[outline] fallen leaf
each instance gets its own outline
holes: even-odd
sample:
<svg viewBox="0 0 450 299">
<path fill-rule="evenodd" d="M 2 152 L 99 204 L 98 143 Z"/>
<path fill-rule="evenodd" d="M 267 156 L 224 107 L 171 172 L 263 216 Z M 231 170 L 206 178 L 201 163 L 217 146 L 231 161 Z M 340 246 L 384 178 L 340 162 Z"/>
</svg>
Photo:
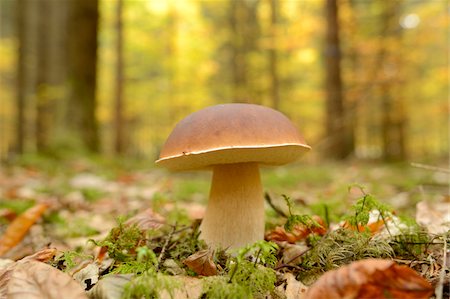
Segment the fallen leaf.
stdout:
<svg viewBox="0 0 450 299">
<path fill-rule="evenodd" d="M 90 290 L 89 290 L 88 294 L 90 298 L 101 299 L 118 299 L 122 298 L 123 291 L 125 286 L 131 279 L 133 275 L 131 274 L 112 274 L 114 275 L 109 275 L 99 280 L 97 284 Z"/>
<path fill-rule="evenodd" d="M 320 235 L 324 235 L 327 230 L 325 226 L 325 223 L 321 217 L 315 215 L 311 218 L 321 226 L 317 227 L 309 228 L 304 225 L 299 224 L 294 226 L 291 232 L 287 232 L 283 227 L 277 227 L 271 231 L 266 234 L 265 239 L 269 241 L 274 241 L 281 242 L 285 241 L 292 244 L 305 239 L 311 234 L 314 233 Z"/>
<path fill-rule="evenodd" d="M 164 217 L 156 213 L 151 209 L 148 209 L 132 217 L 125 222 L 126 225 L 135 225 L 140 229 L 144 231 L 151 229 L 157 229 L 161 227 L 164 223 L 165 220 Z"/>
<path fill-rule="evenodd" d="M 188 268 L 192 270 L 199 275 L 206 276 L 212 276 L 217 274 L 217 268 L 213 261 L 213 251 L 209 250 L 202 250 L 195 253 L 187 258 L 183 262 Z"/>
<path fill-rule="evenodd" d="M 33 260 L 36 261 L 45 262 L 49 261 L 53 259 L 57 252 L 57 249 L 55 248 L 45 248 L 31 255 L 25 257 L 20 260 L 20 262 L 24 262 Z"/>
<path fill-rule="evenodd" d="M 0 256 L 1 256 L 8 252 L 12 248 L 16 246 L 25 236 L 31 227 L 41 216 L 48 208 L 48 204 L 40 203 L 30 208 L 20 215 L 14 219 L 12 223 L 8 227 L 0 239 Z"/>
<path fill-rule="evenodd" d="M 71 273 L 72 277 L 77 281 L 83 286 L 85 290 L 87 290 L 91 289 L 93 285 L 94 285 L 98 282 L 99 276 L 99 265 L 95 263 L 91 262 L 84 264 L 82 264 L 79 269 L 77 266 L 76 270 L 72 270 Z"/>
<path fill-rule="evenodd" d="M 67 274 L 42 262 L 32 261 L 25 262 L 18 262 L 10 273 L 9 280 L 6 287 L 7 299 L 39 299 L 43 298 L 50 299 L 58 299 L 63 297 L 65 299 L 85 299 L 87 298 L 81 285 L 76 282 Z"/>
<path fill-rule="evenodd" d="M 201 296 L 203 288 L 203 280 L 194 277 L 184 276 L 175 276 L 178 281 L 180 282 L 183 287 L 175 289 L 172 297 L 165 289 L 159 294 L 161 299 L 174 299 L 172 298 L 181 299 L 197 299 Z"/>
<path fill-rule="evenodd" d="M 306 294 L 306 298 L 312 299 L 325 298 L 333 299 L 344 298 L 350 299 L 355 298 L 372 298 L 376 299 L 389 298 L 428 298 L 433 292 L 432 286 L 414 270 L 406 266 L 401 266 L 390 260 L 374 259 L 367 259 L 351 263 L 351 264 L 326 273 L 310 287 Z"/>
<path fill-rule="evenodd" d="M 450 213 L 449 202 L 436 202 L 432 203 L 430 202 L 422 201 L 416 204 L 416 222 L 420 225 L 426 228 L 430 233 L 435 234 L 444 234 L 450 230 Z"/>
<path fill-rule="evenodd" d="M 308 298 L 305 296 L 306 290 L 307 292 L 307 287 L 299 281 L 295 279 L 295 276 L 291 273 L 284 273 L 282 278 L 284 282 L 276 288 L 280 292 L 285 295 L 286 299 L 297 299 Z"/>
</svg>

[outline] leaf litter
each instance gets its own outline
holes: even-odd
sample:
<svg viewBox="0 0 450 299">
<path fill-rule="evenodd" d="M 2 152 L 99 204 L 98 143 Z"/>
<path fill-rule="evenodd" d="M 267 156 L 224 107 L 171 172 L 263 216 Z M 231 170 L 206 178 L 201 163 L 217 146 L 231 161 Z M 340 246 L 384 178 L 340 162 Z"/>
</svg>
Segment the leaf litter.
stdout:
<svg viewBox="0 0 450 299">
<path fill-rule="evenodd" d="M 353 187 L 355 206 L 337 222 L 330 221 L 326 214 L 312 217 L 300 214 L 288 203 L 289 213 L 273 218 L 275 225 L 269 225 L 265 240 L 276 242 L 275 248 L 271 242 L 252 245 L 235 254 L 224 250 L 211 251 L 198 238 L 198 223 L 190 215 L 198 215 L 199 203 L 193 202 L 196 211 L 189 211 L 190 204 L 175 204 L 161 197 L 158 190 L 164 190 L 164 183 L 161 187 L 143 184 L 141 180 L 147 181 L 148 175 L 121 175 L 115 180 L 84 173 L 68 179 L 64 188 L 52 186 L 43 189 L 42 175 L 33 170 L 31 179 L 22 179 L 33 184 L 21 185 L 20 180 L 14 180 L 14 189 L 0 183 L 0 190 L 7 190 L 3 194 L 16 200 L 25 197 L 36 201 L 34 208 L 46 198 L 52 197 L 52 210 L 44 209 L 25 225 L 13 224 L 24 212 L 9 209 L 2 218 L 9 225 L 2 229 L 2 239 L 6 237 L 5 253 L 22 242 L 32 226 L 46 227 L 45 231 L 65 253 L 49 248 L 18 261 L 6 260 L 0 264 L 0 297 L 25 295 L 52 298 L 64 289 L 65 298 L 132 298 L 146 297 L 175 298 L 308 298 L 318 290 L 328 290 L 327 298 L 336 291 L 347 292 L 356 298 L 364 298 L 364 293 L 379 299 L 387 293 L 403 298 L 421 298 L 430 296 L 441 280 L 448 285 L 448 273 L 444 269 L 442 245 L 445 240 L 442 236 L 446 221 L 436 222 L 436 217 L 426 218 L 428 214 L 440 213 L 442 206 L 427 204 L 417 222 L 430 231 L 426 232 L 397 216 L 395 211 L 378 204 L 377 200 L 363 190 Z M 89 219 L 89 212 L 104 217 L 106 225 L 95 224 L 95 235 L 84 235 L 84 242 L 73 242 L 68 238 L 54 233 L 58 223 L 53 220 L 53 214 L 63 212 L 64 220 L 71 221 L 80 214 L 79 209 L 84 213 L 83 219 Z M 109 220 L 118 215 L 125 215 L 116 225 Z M 11 227 L 22 227 L 12 239 Z M 433 222 L 442 230 L 432 230 Z M 59 180 L 50 180 L 52 185 Z M 153 199 L 148 208 L 148 199 Z M 9 217 L 15 213 L 20 216 Z"/>
</svg>

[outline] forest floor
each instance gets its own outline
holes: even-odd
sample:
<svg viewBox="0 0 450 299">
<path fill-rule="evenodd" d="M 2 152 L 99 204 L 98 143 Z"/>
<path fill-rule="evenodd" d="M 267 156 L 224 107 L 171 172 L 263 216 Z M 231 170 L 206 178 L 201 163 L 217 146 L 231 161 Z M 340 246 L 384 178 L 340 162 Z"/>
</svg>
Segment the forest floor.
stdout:
<svg viewBox="0 0 450 299">
<path fill-rule="evenodd" d="M 420 298 L 449 296 L 450 226 L 449 169 L 423 165 L 365 163 L 354 161 L 340 163 L 306 164 L 262 169 L 262 179 L 266 194 L 266 240 L 238 250 L 210 250 L 198 237 L 198 224 L 204 213 L 210 184 L 210 172 L 173 173 L 133 162 L 94 161 L 81 159 L 62 162 L 34 159 L 0 167 L 0 298 L 59 298 L 62 291 L 66 298 L 322 298 L 362 298 Z"/>
</svg>

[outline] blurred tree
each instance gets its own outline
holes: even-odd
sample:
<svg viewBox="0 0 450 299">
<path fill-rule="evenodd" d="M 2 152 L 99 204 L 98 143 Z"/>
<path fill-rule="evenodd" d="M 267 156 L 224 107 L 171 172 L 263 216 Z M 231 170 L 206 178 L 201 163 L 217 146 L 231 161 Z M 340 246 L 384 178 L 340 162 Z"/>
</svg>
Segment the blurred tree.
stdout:
<svg viewBox="0 0 450 299">
<path fill-rule="evenodd" d="M 397 160 L 404 160 L 407 154 L 405 144 L 406 113 L 404 99 L 401 93 L 402 84 L 401 59 L 401 53 L 400 49 L 402 29 L 398 23 L 401 6 L 399 1 L 385 2 L 384 10 L 380 20 L 381 30 L 381 34 L 383 42 L 380 49 L 381 63 L 381 69 L 382 69 L 380 81 L 381 102 L 382 116 L 381 122 L 383 151 L 383 158 L 388 161 Z"/>
<path fill-rule="evenodd" d="M 278 31 L 279 7 L 281 3 L 277 0 L 268 0 L 270 7 L 270 21 L 271 45 L 268 50 L 269 67 L 270 85 L 270 94 L 272 106 L 275 109 L 279 110 L 280 108 L 279 72 L 278 67 L 278 43 L 277 39 Z"/>
<path fill-rule="evenodd" d="M 83 142 L 90 151 L 95 152 L 99 152 L 99 140 L 98 123 L 96 115 L 96 92 L 97 74 L 96 70 L 97 62 L 97 33 L 99 16 L 98 5 L 98 0 L 70 0 L 69 35 L 70 37 L 68 43 L 69 49 L 68 54 L 70 89 L 70 94 L 68 118 L 74 130 L 80 132 Z"/>
<path fill-rule="evenodd" d="M 179 61 L 178 57 L 179 53 L 179 47 L 178 43 L 179 33 L 178 25 L 180 20 L 178 14 L 177 5 L 170 1 L 169 0 L 167 15 L 167 29 L 165 38 L 166 40 L 166 55 L 167 77 L 168 91 L 167 95 L 171 121 L 174 122 L 178 120 L 180 113 L 183 113 L 178 97 L 179 86 L 179 82 L 178 78 L 179 74 Z"/>
<path fill-rule="evenodd" d="M 258 50 L 258 42 L 260 34 L 260 30 L 257 15 L 259 0 L 234 0 L 230 1 L 229 14 L 229 22 L 231 30 L 231 61 L 232 93 L 233 101 L 238 102 L 256 102 L 260 101 L 255 96 L 254 88 L 251 84 L 252 80 L 251 75 L 251 55 Z"/>
<path fill-rule="evenodd" d="M 115 141 L 114 146 L 116 154 L 123 154 L 125 151 L 125 142 L 124 135 L 125 131 L 124 108 L 124 101 L 123 97 L 124 93 L 124 64 L 123 41 L 123 0 L 117 0 L 116 15 L 116 76 L 115 89 L 116 87 L 115 96 Z"/>
<path fill-rule="evenodd" d="M 19 154 L 23 153 L 25 149 L 26 131 L 26 119 L 25 115 L 26 113 L 27 97 L 29 97 L 30 90 L 29 81 L 30 81 L 29 74 L 32 73 L 28 70 L 30 66 L 29 61 L 31 46 L 30 40 L 32 35 L 29 31 L 34 27 L 30 24 L 32 19 L 30 15 L 32 12 L 30 1 L 22 0 L 18 0 L 16 4 L 17 20 L 18 55 L 17 64 L 17 83 L 16 106 L 16 142 L 14 147 L 14 151 Z"/>
<path fill-rule="evenodd" d="M 39 17 L 38 28 L 37 64 L 36 73 L 37 71 L 36 82 L 36 124 L 35 129 L 37 150 L 42 153 L 48 150 L 52 124 L 53 105 L 51 96 L 51 92 L 49 84 L 50 61 L 48 56 L 50 39 L 49 33 L 50 25 L 50 21 L 48 14 L 51 10 L 51 4 L 50 0 L 40 0 L 38 8 L 38 13 Z"/>
<path fill-rule="evenodd" d="M 341 71 L 341 49 L 339 35 L 340 26 L 339 19 L 339 9 L 337 0 L 326 0 L 325 8 L 326 28 L 325 62 L 326 74 L 326 129 L 328 141 L 327 152 L 327 156 L 332 158 L 341 159 L 345 158 L 353 152 L 353 127 L 351 126 L 350 117 L 352 115 L 346 113 L 346 109 L 343 92 L 343 87 Z"/>
</svg>

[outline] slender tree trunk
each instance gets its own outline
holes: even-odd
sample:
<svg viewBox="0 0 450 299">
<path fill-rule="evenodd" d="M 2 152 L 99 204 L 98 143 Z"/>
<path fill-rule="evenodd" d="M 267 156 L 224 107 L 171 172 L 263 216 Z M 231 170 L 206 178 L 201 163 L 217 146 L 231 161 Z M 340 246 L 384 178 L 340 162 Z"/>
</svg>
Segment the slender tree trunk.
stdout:
<svg viewBox="0 0 450 299">
<path fill-rule="evenodd" d="M 72 127 L 79 132 L 85 145 L 91 152 L 99 152 L 99 143 L 98 122 L 96 116 L 96 94 L 97 74 L 96 70 L 97 58 L 97 34 L 99 14 L 98 7 L 98 0 L 71 0 L 70 4 L 69 45 L 68 61 L 69 63 L 69 78 L 71 86 L 69 110 L 68 117 L 72 123 Z"/>
<path fill-rule="evenodd" d="M 25 130 L 26 124 L 25 125 L 26 117 L 25 119 L 27 88 L 27 65 L 26 61 L 27 53 L 26 48 L 28 39 L 27 24 L 27 13 L 28 9 L 26 0 L 17 0 L 17 22 L 18 49 L 17 78 L 16 119 L 16 137 L 15 152 L 19 154 L 23 154 L 25 147 L 25 143 L 26 135 Z"/>
<path fill-rule="evenodd" d="M 270 28 L 272 36 L 272 40 L 270 49 L 268 50 L 269 58 L 269 64 L 270 88 L 270 93 L 272 105 L 273 108 L 278 110 L 280 107 L 279 82 L 278 61 L 278 52 L 276 47 L 277 43 L 278 27 L 277 29 L 278 21 L 278 13 L 280 2 L 277 0 L 269 0 L 271 14 L 270 17 Z"/>
<path fill-rule="evenodd" d="M 116 154 L 123 154 L 125 150 L 125 146 L 124 133 L 125 130 L 123 94 L 124 94 L 124 64 L 123 41 L 123 22 L 122 18 L 123 10 L 123 0 L 118 0 L 116 10 L 116 70 L 116 79 L 115 110 L 115 143 L 114 145 Z"/>
<path fill-rule="evenodd" d="M 170 109 L 168 109 L 170 115 L 169 117 L 173 122 L 178 120 L 180 113 L 182 113 L 178 97 L 179 82 L 178 77 L 179 70 L 178 69 L 178 54 L 179 56 L 178 42 L 177 40 L 179 35 L 178 24 L 178 13 L 176 3 L 170 2 L 170 4 L 167 19 L 168 23 L 167 28 L 166 43 L 167 41 L 167 54 L 168 58 L 167 65 L 168 91 L 168 102 Z"/>
<path fill-rule="evenodd" d="M 232 94 L 234 102 L 254 102 L 258 99 L 253 99 L 254 95 L 254 91 L 251 85 L 250 70 L 251 66 L 249 57 L 252 51 L 257 50 L 257 41 L 259 34 L 259 27 L 257 17 L 257 10 L 259 1 L 252 2 L 241 0 L 230 1 L 230 10 L 229 19 L 231 31 L 231 60 Z"/>
<path fill-rule="evenodd" d="M 36 144 L 38 152 L 42 153 L 48 150 L 52 124 L 51 120 L 52 116 L 51 90 L 49 84 L 50 61 L 48 56 L 49 46 L 49 35 L 48 30 L 50 29 L 49 22 L 48 13 L 51 8 L 51 2 L 48 0 L 41 0 L 39 4 L 39 18 L 38 33 L 39 37 L 38 44 L 37 67 L 37 73 L 36 88 L 37 92 L 36 113 Z"/>
<path fill-rule="evenodd" d="M 326 71 L 326 130 L 329 142 L 327 150 L 327 155 L 332 158 L 339 159 L 345 158 L 351 154 L 353 150 L 353 134 L 352 129 L 346 116 L 343 92 L 343 86 L 341 74 L 341 55 L 339 33 L 340 26 L 338 16 L 339 14 L 337 0 L 326 0 L 326 4 L 325 8 L 327 24 L 325 57 Z"/>
<path fill-rule="evenodd" d="M 391 3 L 386 3 L 385 11 L 383 18 L 382 23 L 388 36 L 383 46 L 385 49 L 385 58 L 382 65 L 383 73 L 380 83 L 382 102 L 382 126 L 383 158 L 388 161 L 398 161 L 405 160 L 407 156 L 405 131 L 407 120 L 406 106 L 404 102 L 404 98 L 401 91 L 402 79 L 399 77 L 402 75 L 401 68 L 401 53 L 398 52 L 398 47 L 393 47 L 392 44 L 397 44 L 401 39 L 401 28 L 397 23 L 400 7 L 399 3 L 395 1 Z"/>
</svg>

